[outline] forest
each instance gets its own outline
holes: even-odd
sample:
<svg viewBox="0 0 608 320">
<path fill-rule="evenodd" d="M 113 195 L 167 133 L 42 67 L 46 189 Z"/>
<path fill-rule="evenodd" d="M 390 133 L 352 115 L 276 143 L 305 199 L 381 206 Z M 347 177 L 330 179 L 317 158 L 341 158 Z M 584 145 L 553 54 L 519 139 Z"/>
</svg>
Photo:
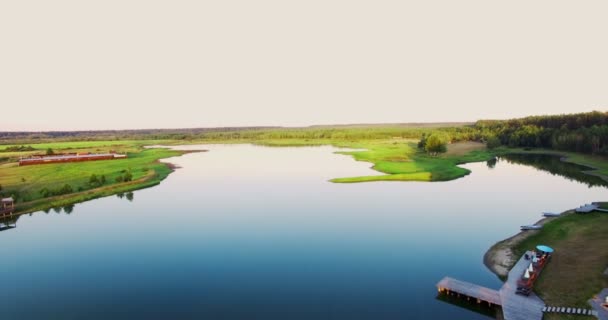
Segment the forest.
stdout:
<svg viewBox="0 0 608 320">
<path fill-rule="evenodd" d="M 475 125 L 476 130 L 486 141 L 511 147 L 538 148 L 543 148 L 591 154 L 608 155 L 608 112 L 593 112 L 564 115 L 534 116 L 524 118 L 500 121 L 484 120 L 478 121 Z"/>
</svg>

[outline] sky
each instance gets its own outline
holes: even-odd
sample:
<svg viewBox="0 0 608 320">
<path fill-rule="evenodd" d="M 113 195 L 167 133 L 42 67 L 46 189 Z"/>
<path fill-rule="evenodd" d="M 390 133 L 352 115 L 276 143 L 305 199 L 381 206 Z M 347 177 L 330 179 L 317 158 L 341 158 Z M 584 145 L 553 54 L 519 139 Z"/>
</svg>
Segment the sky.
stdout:
<svg viewBox="0 0 608 320">
<path fill-rule="evenodd" d="M 512 118 L 535 114 L 559 114 L 608 109 L 608 44 L 606 40 L 608 1 L 541 0 L 535 1 L 441 0 L 409 1 L 312 0 L 300 1 L 277 0 L 169 1 L 144 0 L 0 1 L 0 131 L 25 131 L 251 126 L 267 125 L 296 126 L 323 124 L 467 121 Z"/>
</svg>

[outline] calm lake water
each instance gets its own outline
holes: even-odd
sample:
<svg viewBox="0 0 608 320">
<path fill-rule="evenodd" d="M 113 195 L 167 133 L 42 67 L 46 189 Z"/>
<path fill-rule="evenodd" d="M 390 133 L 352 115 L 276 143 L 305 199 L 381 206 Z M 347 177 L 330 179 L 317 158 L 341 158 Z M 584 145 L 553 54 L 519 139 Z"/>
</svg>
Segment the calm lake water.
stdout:
<svg viewBox="0 0 608 320">
<path fill-rule="evenodd" d="M 607 189 L 599 183 L 580 182 L 550 173 L 547 168 L 524 165 L 526 159 L 502 159 L 495 163 L 477 163 L 465 165 L 473 174 L 455 181 L 435 183 L 407 182 L 380 182 L 356 184 L 334 184 L 326 181 L 331 178 L 379 173 L 369 169 L 369 163 L 355 161 L 349 156 L 333 154 L 337 149 L 329 147 L 275 148 L 246 145 L 179 146 L 183 149 L 209 149 L 207 153 L 195 153 L 168 160 L 181 167 L 158 186 L 135 192 L 127 197 L 108 197 L 76 205 L 71 212 L 39 212 L 19 218 L 16 228 L 0 232 L 0 272 L 4 275 L 0 292 L 0 318 L 5 319 L 443 319 L 484 319 L 488 317 L 436 299 L 436 282 L 446 275 L 494 288 L 502 284 L 482 263 L 483 254 L 492 244 L 517 232 L 520 226 L 540 220 L 542 211 L 560 211 L 605 198 Z"/>
</svg>

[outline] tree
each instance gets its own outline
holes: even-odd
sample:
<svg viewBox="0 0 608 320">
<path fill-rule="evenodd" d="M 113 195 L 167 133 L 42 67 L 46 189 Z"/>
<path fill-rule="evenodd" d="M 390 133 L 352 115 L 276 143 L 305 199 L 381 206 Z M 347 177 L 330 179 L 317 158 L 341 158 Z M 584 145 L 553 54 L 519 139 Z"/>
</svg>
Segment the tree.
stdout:
<svg viewBox="0 0 608 320">
<path fill-rule="evenodd" d="M 420 140 L 417 145 L 419 149 L 424 149 L 426 145 L 427 137 L 425 133 L 423 133 Z"/>
<path fill-rule="evenodd" d="M 68 194 L 73 192 L 73 188 L 68 184 L 64 184 L 64 186 L 63 186 L 58 190 L 56 192 L 57 195 L 61 195 Z"/>
<path fill-rule="evenodd" d="M 100 181 L 95 173 L 90 176 L 89 183 L 92 186 L 98 186 L 100 185 Z"/>
<path fill-rule="evenodd" d="M 51 193 L 51 192 L 48 188 L 44 188 L 40 190 L 40 193 L 43 198 L 44 198 L 48 197 Z"/>
<path fill-rule="evenodd" d="M 100 180 L 100 184 L 102 184 L 102 185 L 106 183 L 106 179 L 105 175 L 101 175 Z"/>
<path fill-rule="evenodd" d="M 46 151 L 46 155 L 53 155 L 55 154 L 52 148 L 48 148 Z"/>
<path fill-rule="evenodd" d="M 447 151 L 447 138 L 443 137 L 438 134 L 433 134 L 428 137 L 426 141 L 425 148 L 426 152 L 432 155 L 435 155 L 439 153 L 443 153 Z"/>
<path fill-rule="evenodd" d="M 488 137 L 487 140 L 486 145 L 488 149 L 494 149 L 500 146 L 501 144 L 501 142 L 499 138 L 493 135 L 493 136 Z"/>
</svg>

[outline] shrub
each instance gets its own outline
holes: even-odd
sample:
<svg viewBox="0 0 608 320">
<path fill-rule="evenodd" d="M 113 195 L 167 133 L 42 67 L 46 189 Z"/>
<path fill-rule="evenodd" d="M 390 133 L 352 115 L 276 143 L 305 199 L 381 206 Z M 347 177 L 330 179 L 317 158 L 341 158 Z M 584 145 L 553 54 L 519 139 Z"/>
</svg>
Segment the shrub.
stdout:
<svg viewBox="0 0 608 320">
<path fill-rule="evenodd" d="M 96 174 L 92 174 L 90 177 L 89 182 L 90 185 L 94 186 L 98 186 L 100 183 L 100 182 Z"/>
<path fill-rule="evenodd" d="M 431 155 L 435 155 L 439 153 L 443 153 L 447 151 L 447 137 L 442 136 L 438 134 L 432 134 L 427 138 L 425 146 L 425 150 Z"/>
<path fill-rule="evenodd" d="M 493 149 L 498 147 L 501 145 L 501 141 L 495 136 L 489 136 L 487 140 L 486 145 L 488 149 Z"/>
</svg>

